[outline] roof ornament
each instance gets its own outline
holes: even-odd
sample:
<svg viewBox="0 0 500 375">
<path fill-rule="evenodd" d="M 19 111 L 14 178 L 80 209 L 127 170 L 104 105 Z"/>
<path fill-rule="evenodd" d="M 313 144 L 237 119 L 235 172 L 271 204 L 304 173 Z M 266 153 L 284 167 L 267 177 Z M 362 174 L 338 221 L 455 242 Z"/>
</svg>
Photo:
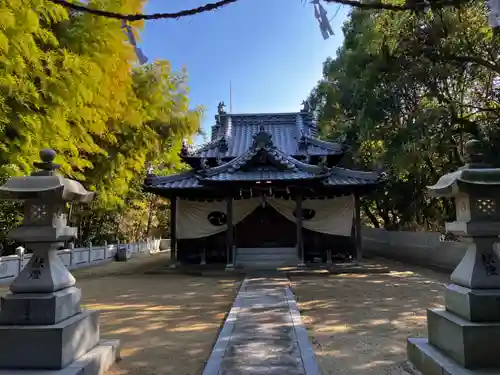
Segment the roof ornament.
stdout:
<svg viewBox="0 0 500 375">
<path fill-rule="evenodd" d="M 216 126 L 220 128 L 221 124 L 220 117 L 226 114 L 225 108 L 226 108 L 224 101 L 220 101 L 217 106 L 217 114 L 215 115 L 216 125 Z"/>
<path fill-rule="evenodd" d="M 260 124 L 259 132 L 254 135 L 253 138 L 254 138 L 253 145 L 254 148 L 262 148 L 271 147 L 273 146 L 272 135 L 266 131 L 265 130 L 264 125 Z"/>
<path fill-rule="evenodd" d="M 34 162 L 33 165 L 41 171 L 35 171 L 30 174 L 33 176 L 53 176 L 57 175 L 57 171 L 61 166 L 52 162 L 56 156 L 56 152 L 50 148 L 46 148 L 41 150 L 39 154 L 41 161 L 39 162 Z"/>
<path fill-rule="evenodd" d="M 148 167 L 146 169 L 146 175 L 149 176 L 153 176 L 155 175 L 154 170 L 155 172 L 155 169 L 152 163 L 149 163 Z"/>
<path fill-rule="evenodd" d="M 222 157 L 220 153 L 221 152 L 217 152 L 216 157 L 216 164 L 219 166 L 223 164 Z"/>
<path fill-rule="evenodd" d="M 301 105 L 304 107 L 301 110 L 302 113 L 307 113 L 311 112 L 311 107 L 310 102 L 307 98 L 307 100 L 302 101 Z"/>
<path fill-rule="evenodd" d="M 217 110 L 219 116 L 222 115 L 226 114 L 227 112 L 225 110 L 226 106 L 224 102 L 225 101 L 222 101 L 218 103 Z"/>
<path fill-rule="evenodd" d="M 202 158 L 200 161 L 200 167 L 203 169 L 208 169 L 209 167 L 208 162 L 206 158 Z"/>
<path fill-rule="evenodd" d="M 218 145 L 218 149 L 220 153 L 226 153 L 228 150 L 228 143 L 225 137 L 223 137 L 219 140 Z"/>
<path fill-rule="evenodd" d="M 463 168 L 487 168 L 491 165 L 486 164 L 484 160 L 484 154 L 482 150 L 482 145 L 480 141 L 475 139 L 473 139 L 466 142 L 465 147 L 464 154 L 462 158 L 465 164 Z"/>
<path fill-rule="evenodd" d="M 307 138 L 305 129 L 302 129 L 301 132 L 301 136 L 299 142 L 299 151 L 304 152 L 306 152 L 308 148 L 309 144 L 308 145 L 308 140 Z"/>
<path fill-rule="evenodd" d="M 186 138 L 185 137 L 182 141 L 181 151 L 181 155 L 185 155 L 189 154 L 190 150 L 190 145 L 188 143 Z"/>
</svg>

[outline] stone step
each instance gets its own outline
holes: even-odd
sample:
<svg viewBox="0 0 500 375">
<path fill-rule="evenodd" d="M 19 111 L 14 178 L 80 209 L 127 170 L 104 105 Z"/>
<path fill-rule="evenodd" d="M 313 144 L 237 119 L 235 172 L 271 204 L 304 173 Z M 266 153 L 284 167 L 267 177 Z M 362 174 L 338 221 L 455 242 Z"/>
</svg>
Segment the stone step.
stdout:
<svg viewBox="0 0 500 375">
<path fill-rule="evenodd" d="M 261 254 L 296 254 L 297 250 L 294 248 L 238 248 L 237 250 L 237 254 L 239 255 L 250 254 L 248 255 Z"/>
<path fill-rule="evenodd" d="M 256 262 L 248 262 L 246 263 L 237 263 L 237 266 L 243 267 L 246 269 L 264 270 L 269 269 L 277 269 L 275 268 L 286 266 L 291 264 L 284 263 Z M 296 261 L 295 263 L 292 264 L 296 264 Z"/>
<path fill-rule="evenodd" d="M 294 266 L 298 264 L 298 259 L 295 248 L 238 248 L 236 254 L 235 262 L 236 266 L 243 267 L 246 269 L 274 269 L 278 267 L 289 266 Z"/>
<path fill-rule="evenodd" d="M 480 323 L 468 321 L 450 312 L 443 309 L 429 309 L 427 314 L 429 343 L 439 349 L 462 366 L 469 369 L 488 368 L 500 368 L 500 356 L 498 356 L 495 345 L 491 345 L 492 338 L 500 337 L 500 323 Z"/>
<path fill-rule="evenodd" d="M 257 255 L 237 255 L 237 259 L 241 261 L 250 260 L 257 260 L 255 259 L 264 260 L 286 260 L 295 259 L 297 258 L 295 254 L 287 254 L 283 255 L 277 254 L 259 254 Z"/>
<path fill-rule="evenodd" d="M 99 340 L 99 311 L 84 309 L 82 312 L 57 324 L 32 326 L 28 325 L 0 325 L 0 368 L 5 369 L 51 369 L 56 370 L 64 368 L 93 348 Z"/>
<path fill-rule="evenodd" d="M 464 375 L 472 375 L 472 373 L 458 365 L 458 364 L 439 350 L 431 345 L 426 338 L 409 338 L 407 342 L 407 351 L 409 360 L 422 374 L 431 375 L 441 375 L 445 374 Z"/>
<path fill-rule="evenodd" d="M 59 370 L 0 370 L 0 375 L 105 375 L 106 371 L 117 361 L 120 359 L 119 340 L 102 340 L 88 352 L 63 369 Z"/>
</svg>

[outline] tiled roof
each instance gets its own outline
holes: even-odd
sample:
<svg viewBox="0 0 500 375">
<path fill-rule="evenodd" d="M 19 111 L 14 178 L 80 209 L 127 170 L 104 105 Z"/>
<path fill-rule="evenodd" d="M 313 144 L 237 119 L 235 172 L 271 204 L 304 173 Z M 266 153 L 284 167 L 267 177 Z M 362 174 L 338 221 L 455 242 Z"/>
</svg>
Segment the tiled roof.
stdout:
<svg viewBox="0 0 500 375">
<path fill-rule="evenodd" d="M 383 181 L 385 177 L 385 175 L 378 172 L 371 171 L 369 172 L 353 170 L 335 167 L 330 170 L 329 177 L 325 179 L 323 183 L 328 186 L 335 186 L 358 185 L 370 185 L 377 184 Z"/>
<path fill-rule="evenodd" d="M 205 182 L 215 182 L 232 181 L 236 182 L 249 181 L 274 181 L 316 179 L 328 186 L 376 185 L 384 180 L 384 175 L 377 172 L 367 172 L 351 170 L 337 167 L 329 168 L 323 166 L 307 164 L 298 160 L 278 147 L 271 131 L 262 124 L 253 134 L 244 152 L 229 161 L 217 166 L 208 168 L 194 169 L 188 172 L 170 176 L 162 177 L 149 176 L 146 181 L 145 188 L 150 191 L 166 189 L 193 189 L 205 187 Z M 317 140 L 308 138 L 304 136 L 302 142 L 317 147 L 335 149 L 335 145 Z"/>
<path fill-rule="evenodd" d="M 195 171 L 190 171 L 188 172 L 166 176 L 159 176 L 154 178 L 151 183 L 148 187 L 160 189 L 184 189 L 197 188 L 201 187 L 198 180 L 195 175 Z"/>
<path fill-rule="evenodd" d="M 300 137 L 305 136 L 308 142 L 307 153 L 311 155 L 329 155 L 342 154 L 343 150 L 339 144 L 322 141 L 315 139 L 316 126 L 311 115 L 306 113 L 285 113 L 281 114 L 226 114 L 221 116 L 221 123 L 215 135 L 217 138 L 199 147 L 194 147 L 187 155 L 205 158 L 214 158 L 218 156 L 218 149 L 219 139 L 224 138 L 227 142 L 228 150 L 222 156 L 235 158 L 246 152 L 252 143 L 253 137 L 262 126 L 271 135 L 275 146 L 288 155 L 299 155 L 303 153 L 299 148 Z"/>
<path fill-rule="evenodd" d="M 282 180 L 286 179 L 285 174 L 294 179 L 299 178 L 319 178 L 326 175 L 327 169 L 320 166 L 303 163 L 292 157 L 286 154 L 278 148 L 274 146 L 274 141 L 270 133 L 269 134 L 262 125 L 259 130 L 252 138 L 252 143 L 243 154 L 222 165 L 200 171 L 201 178 L 205 180 L 230 180 L 232 175 L 236 175 L 234 179 L 238 181 L 242 181 L 247 179 L 251 181 L 261 174 L 269 176 L 262 178 L 268 180 Z M 265 166 L 254 166 L 249 164 L 254 158 L 264 156 L 266 161 L 270 161 L 270 165 L 263 168 Z M 285 170 L 279 171 L 275 166 L 279 166 Z"/>
<path fill-rule="evenodd" d="M 309 179 L 318 177 L 317 174 L 303 171 L 280 171 L 274 168 L 269 168 L 265 167 L 263 168 L 257 168 L 248 172 L 240 171 L 234 173 L 222 172 L 213 176 L 204 178 L 204 180 L 217 181 L 263 181 L 290 180 Z"/>
<path fill-rule="evenodd" d="M 367 172 L 352 170 L 341 168 L 332 168 L 326 176 L 311 172 L 300 170 L 289 170 L 281 171 L 272 167 L 261 167 L 248 171 L 237 171 L 233 172 L 223 171 L 219 171 L 219 173 L 202 177 L 194 171 L 168 176 L 154 177 L 146 188 L 153 190 L 186 189 L 195 189 L 203 186 L 203 180 L 214 181 L 264 181 L 293 180 L 319 178 L 325 179 L 322 181 L 327 186 L 362 186 L 379 184 L 385 180 L 385 175 L 377 172 Z"/>
</svg>

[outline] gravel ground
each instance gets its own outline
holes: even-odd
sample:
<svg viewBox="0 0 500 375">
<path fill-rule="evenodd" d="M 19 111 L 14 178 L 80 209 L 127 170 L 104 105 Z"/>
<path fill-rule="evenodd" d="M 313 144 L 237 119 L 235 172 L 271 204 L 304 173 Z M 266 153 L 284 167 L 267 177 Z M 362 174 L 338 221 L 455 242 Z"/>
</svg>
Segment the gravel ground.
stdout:
<svg viewBox="0 0 500 375">
<path fill-rule="evenodd" d="M 346 375 L 402 375 L 417 373 L 406 362 L 406 337 L 426 336 L 426 309 L 443 305 L 444 288 L 443 284 L 449 280 L 448 275 L 395 262 L 377 260 L 377 263 L 388 266 L 392 271 L 388 274 L 356 275 L 335 275 L 319 277 L 292 277 L 292 288 L 297 298 L 303 319 L 309 331 L 320 367 L 323 375 L 341 374 Z"/>
<path fill-rule="evenodd" d="M 221 325 L 235 298 L 239 282 L 234 279 L 213 278 L 179 275 L 145 275 L 144 271 L 155 267 L 160 262 L 168 262 L 167 258 L 161 255 L 134 258 L 126 263 L 109 263 L 105 265 L 74 271 L 78 286 L 82 289 L 84 304 L 88 308 L 101 310 L 101 338 L 120 338 L 122 346 L 122 360 L 105 375 L 200 375 L 218 334 Z M 0 293 L 7 293 L 6 288 L 1 288 Z"/>
</svg>

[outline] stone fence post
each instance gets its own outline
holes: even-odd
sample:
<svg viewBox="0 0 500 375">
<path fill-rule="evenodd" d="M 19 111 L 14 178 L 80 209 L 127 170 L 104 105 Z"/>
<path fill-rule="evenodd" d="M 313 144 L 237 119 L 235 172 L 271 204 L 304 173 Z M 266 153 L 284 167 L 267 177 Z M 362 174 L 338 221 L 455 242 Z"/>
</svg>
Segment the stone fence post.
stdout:
<svg viewBox="0 0 500 375">
<path fill-rule="evenodd" d="M 88 263 L 90 264 L 92 261 L 92 243 L 93 242 L 89 241 L 88 246 Z"/>
</svg>

